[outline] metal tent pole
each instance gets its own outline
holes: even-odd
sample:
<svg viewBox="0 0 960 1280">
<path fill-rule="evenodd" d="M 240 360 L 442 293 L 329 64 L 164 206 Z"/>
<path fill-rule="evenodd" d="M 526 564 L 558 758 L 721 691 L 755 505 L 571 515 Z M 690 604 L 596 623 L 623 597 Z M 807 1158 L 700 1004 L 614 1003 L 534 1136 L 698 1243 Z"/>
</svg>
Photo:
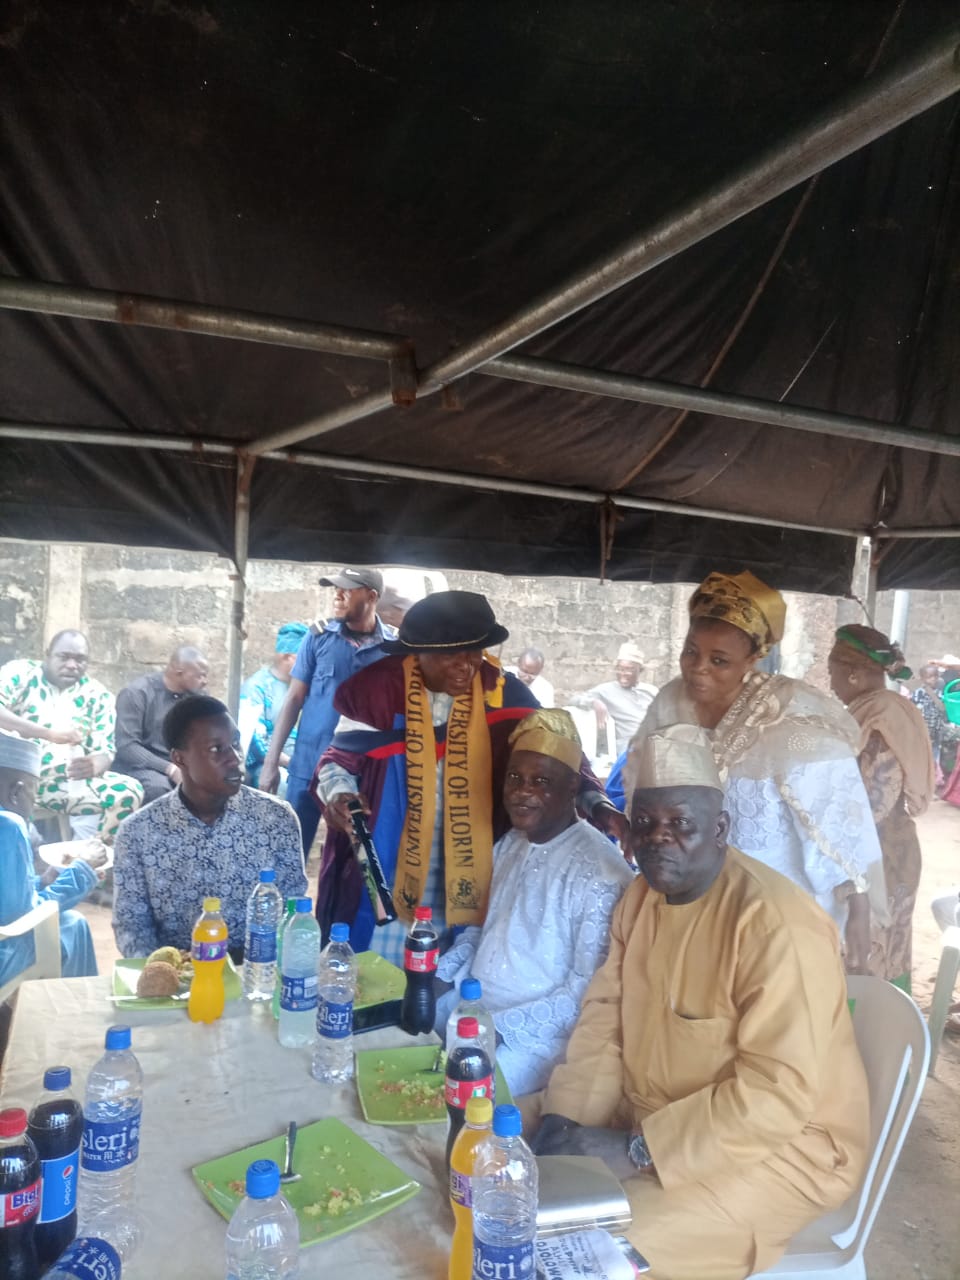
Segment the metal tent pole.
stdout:
<svg viewBox="0 0 960 1280">
<path fill-rule="evenodd" d="M 733 176 L 721 182 L 548 293 L 422 372 L 417 395 L 431 394 L 587 306 L 719 230 L 956 92 L 960 87 L 960 28 L 953 27 L 909 58 L 859 84 L 836 103 Z M 303 424 L 255 441 L 249 448 L 257 454 L 286 447 L 380 411 L 391 403 L 386 393 L 375 393 Z"/>
<path fill-rule="evenodd" d="M 227 704 L 234 719 L 238 717 L 240 688 L 242 681 L 243 657 L 245 634 L 245 605 L 250 519 L 250 489 L 255 460 L 241 451 L 237 456 L 237 473 L 234 542 L 234 571 L 231 576 L 232 590 L 231 624 L 228 636 L 228 661 Z"/>
<path fill-rule="evenodd" d="M 951 456 L 960 456 L 960 435 L 949 435 L 890 425 L 869 419 L 748 397 L 712 391 L 526 356 L 506 355 L 495 358 L 476 372 L 486 376 L 679 409 L 827 435 Z"/>
</svg>

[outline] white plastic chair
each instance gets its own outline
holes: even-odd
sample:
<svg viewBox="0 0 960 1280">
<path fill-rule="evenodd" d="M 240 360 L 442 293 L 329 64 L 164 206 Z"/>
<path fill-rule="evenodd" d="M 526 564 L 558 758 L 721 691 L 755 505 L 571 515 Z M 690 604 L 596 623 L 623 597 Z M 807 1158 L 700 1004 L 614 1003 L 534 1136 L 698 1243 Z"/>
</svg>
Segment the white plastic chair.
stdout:
<svg viewBox="0 0 960 1280">
<path fill-rule="evenodd" d="M 960 967 L 960 926 L 951 926 L 944 930 L 941 957 L 928 1017 L 928 1026 L 930 1038 L 930 1054 L 929 1071 L 933 1073 L 953 998 L 953 993 Z"/>
<path fill-rule="evenodd" d="M 868 1165 L 860 1187 L 838 1210 L 828 1213 L 797 1234 L 789 1243 L 783 1257 L 768 1270 L 757 1274 L 751 1280 L 796 1280 L 813 1275 L 839 1280 L 866 1280 L 864 1249 L 925 1084 L 930 1046 L 926 1025 L 915 1003 L 897 988 L 877 977 L 849 976 L 847 993 L 855 1002 L 853 1014 L 854 1029 L 868 1080 L 870 1103 L 870 1141 Z"/>
<path fill-rule="evenodd" d="M 569 712 L 574 721 L 584 754 L 600 778 L 605 777 L 617 758 L 615 729 L 612 718 L 608 716 L 605 732 L 599 733 L 596 714 L 594 707 L 584 708 L 568 705 L 562 709 Z"/>
<path fill-rule="evenodd" d="M 21 917 L 7 925 L 0 924 L 0 948 L 4 940 L 18 938 L 32 932 L 34 936 L 35 958 L 33 963 L 0 986 L 0 1004 L 8 999 L 24 980 L 43 978 L 59 978 L 61 974 L 61 960 L 59 910 L 57 902 L 49 900 L 43 902 Z"/>
</svg>

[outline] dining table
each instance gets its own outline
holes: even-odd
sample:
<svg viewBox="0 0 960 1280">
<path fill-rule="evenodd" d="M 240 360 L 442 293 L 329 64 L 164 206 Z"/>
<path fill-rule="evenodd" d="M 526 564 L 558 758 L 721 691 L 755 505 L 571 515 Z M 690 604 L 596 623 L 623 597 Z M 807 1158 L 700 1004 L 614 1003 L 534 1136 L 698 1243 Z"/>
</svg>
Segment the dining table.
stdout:
<svg viewBox="0 0 960 1280">
<path fill-rule="evenodd" d="M 72 1068 L 75 1097 L 82 1099 L 87 1073 L 103 1053 L 105 1033 L 110 1025 L 130 1025 L 133 1049 L 144 1073 L 142 1124 L 136 1179 L 136 1207 L 142 1226 L 142 1241 L 123 1269 L 124 1280 L 217 1280 L 225 1275 L 226 1222 L 205 1198 L 190 1171 L 198 1164 L 284 1134 L 291 1119 L 301 1127 L 335 1116 L 421 1187 L 405 1202 L 349 1232 L 300 1249 L 300 1280 L 336 1274 L 355 1280 L 365 1277 L 445 1278 L 452 1227 L 445 1168 L 446 1123 L 394 1125 L 370 1124 L 364 1118 L 354 1081 L 334 1085 L 317 1082 L 310 1074 L 311 1050 L 281 1047 L 270 1005 L 229 1000 L 222 1016 L 211 1024 L 191 1023 L 184 1006 L 142 1010 L 134 1001 L 118 1006 L 112 1000 L 109 976 L 89 978 L 32 980 L 20 986 L 0 1081 L 0 1104 L 30 1108 L 38 1100 L 46 1067 L 63 1064 Z M 435 1035 L 410 1037 L 394 1025 L 355 1036 L 356 1049 L 438 1044 Z"/>
</svg>

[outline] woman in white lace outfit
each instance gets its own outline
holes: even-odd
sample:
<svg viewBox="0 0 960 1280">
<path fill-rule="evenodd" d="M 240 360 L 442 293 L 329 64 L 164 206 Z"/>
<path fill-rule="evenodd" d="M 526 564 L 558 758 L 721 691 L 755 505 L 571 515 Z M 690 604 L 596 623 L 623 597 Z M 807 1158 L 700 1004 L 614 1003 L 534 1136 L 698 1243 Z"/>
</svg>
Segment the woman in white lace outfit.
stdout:
<svg viewBox="0 0 960 1280">
<path fill-rule="evenodd" d="M 782 596 L 746 571 L 738 575 L 710 574 L 694 593 L 689 603 L 690 625 L 680 658 L 681 674 L 659 691 L 633 743 L 653 730 L 678 722 L 698 723 L 709 732 L 726 790 L 726 806 L 731 818 L 730 843 L 805 888 L 835 921 L 844 937 L 848 972 L 866 972 L 870 951 L 870 907 L 886 916 L 877 833 L 856 759 L 859 727 L 835 700 L 805 682 L 755 671 L 755 664 L 783 634 L 786 609 Z"/>
</svg>

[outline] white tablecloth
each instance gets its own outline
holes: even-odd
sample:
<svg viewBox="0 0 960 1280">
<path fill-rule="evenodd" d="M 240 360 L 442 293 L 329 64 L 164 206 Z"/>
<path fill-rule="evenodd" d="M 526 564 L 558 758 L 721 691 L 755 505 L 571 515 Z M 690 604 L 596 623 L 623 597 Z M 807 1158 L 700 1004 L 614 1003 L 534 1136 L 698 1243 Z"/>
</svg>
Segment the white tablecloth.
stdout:
<svg viewBox="0 0 960 1280">
<path fill-rule="evenodd" d="M 407 1203 L 343 1237 L 301 1251 L 301 1280 L 338 1274 L 350 1280 L 378 1277 L 445 1278 L 451 1229 L 444 1169 L 445 1125 L 390 1127 L 370 1125 L 363 1120 L 354 1084 L 332 1087 L 316 1083 L 309 1074 L 309 1052 L 281 1048 L 269 1009 L 251 1009 L 245 1001 L 229 1002 L 224 1017 L 210 1026 L 190 1023 L 184 1009 L 133 1013 L 128 1006 L 117 1009 L 108 1001 L 108 978 L 28 981 L 20 989 L 0 1086 L 3 1105 L 33 1105 L 41 1088 L 44 1069 L 61 1063 L 71 1066 L 79 1097 L 91 1066 L 102 1053 L 105 1030 L 111 1024 L 128 1023 L 133 1029 L 133 1048 L 145 1073 L 144 1104 L 138 1179 L 138 1205 L 144 1225 L 144 1242 L 124 1273 L 125 1280 L 216 1280 L 224 1275 L 225 1222 L 204 1199 L 188 1171 L 198 1163 L 284 1133 L 290 1119 L 302 1126 L 328 1116 L 337 1116 L 422 1185 L 422 1190 Z M 393 1028 L 363 1034 L 356 1040 L 359 1048 L 378 1048 L 418 1042 Z"/>
</svg>

